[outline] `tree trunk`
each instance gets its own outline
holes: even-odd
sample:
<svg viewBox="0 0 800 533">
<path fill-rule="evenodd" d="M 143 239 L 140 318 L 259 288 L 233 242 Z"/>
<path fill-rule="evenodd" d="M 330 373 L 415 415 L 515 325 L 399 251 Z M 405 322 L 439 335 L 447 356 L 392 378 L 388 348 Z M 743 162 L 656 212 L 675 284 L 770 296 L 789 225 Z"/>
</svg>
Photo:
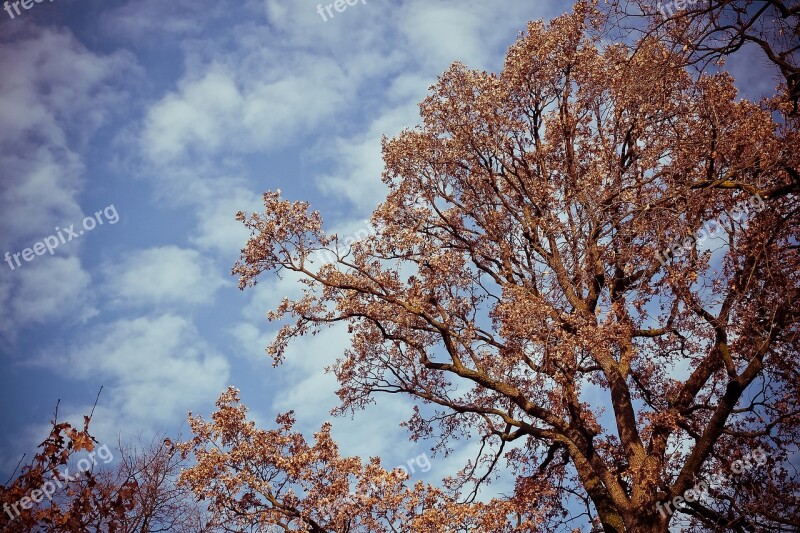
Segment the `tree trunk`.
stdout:
<svg viewBox="0 0 800 533">
<path fill-rule="evenodd" d="M 624 532 L 639 533 L 667 533 L 670 517 L 668 516 L 662 516 L 649 510 L 641 509 L 624 516 L 625 526 Z"/>
</svg>

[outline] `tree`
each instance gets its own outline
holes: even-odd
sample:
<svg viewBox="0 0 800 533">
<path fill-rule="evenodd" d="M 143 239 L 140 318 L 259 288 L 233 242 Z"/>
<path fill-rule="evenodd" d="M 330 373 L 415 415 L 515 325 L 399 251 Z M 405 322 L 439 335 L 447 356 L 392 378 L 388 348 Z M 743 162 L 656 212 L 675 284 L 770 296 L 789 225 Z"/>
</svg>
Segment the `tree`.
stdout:
<svg viewBox="0 0 800 533">
<path fill-rule="evenodd" d="M 170 439 L 158 434 L 148 443 L 138 445 L 118 443 L 119 461 L 115 469 L 100 475 L 101 483 L 110 488 L 129 485 L 132 487 L 129 496 L 128 509 L 124 515 L 120 517 L 118 529 L 125 532 L 148 532 L 203 533 L 213 530 L 208 523 L 208 517 L 204 509 L 194 497 L 190 489 L 184 485 L 177 483 L 183 469 L 189 466 Z"/>
<path fill-rule="evenodd" d="M 597 528 L 609 532 L 663 531 L 675 520 L 687 521 L 689 530 L 792 531 L 800 527 L 799 479 L 791 462 L 798 444 L 798 271 L 798 120 L 786 99 L 738 100 L 729 74 L 692 76 L 682 68 L 686 59 L 651 35 L 636 43 L 599 46 L 589 24 L 599 16 L 588 3 L 578 3 L 574 12 L 545 24 L 535 21 L 511 48 L 499 76 L 453 64 L 420 105 L 422 124 L 382 144 L 388 197 L 373 213 L 374 234 L 343 250 L 336 235 L 325 234 L 321 215 L 306 203 L 283 200 L 279 191 L 264 194 L 265 213 L 237 216 L 252 232 L 233 271 L 244 290 L 266 272 L 298 274 L 304 286 L 302 298 L 284 300 L 268 317 L 284 323 L 268 351 L 279 365 L 290 340 L 342 321 L 348 325 L 353 344 L 332 369 L 340 383 L 338 414 L 361 408 L 382 393 L 408 395 L 420 402 L 407 426 L 413 439 L 436 439 L 443 448 L 464 433 L 481 443 L 475 462 L 456 476 L 435 531 L 459 531 L 480 485 L 490 482 L 497 460 L 504 456 L 517 473 L 514 494 L 498 500 L 506 522 L 487 530 L 554 531 L 575 525 L 566 506 L 578 501 Z M 261 434 L 245 422 L 236 397 L 223 397 L 213 425 L 195 423 L 198 470 L 189 477 L 196 491 L 236 516 L 299 531 L 363 531 L 323 514 L 315 499 L 335 501 L 347 490 L 341 476 L 364 480 L 364 468 L 349 462 L 324 475 L 313 465 L 340 461 L 325 427 L 312 448 L 290 435 L 290 418 L 279 418 L 280 429 Z M 422 496 L 395 492 L 395 514 Z M 337 261 L 319 266 L 319 255 L 334 254 Z M 356 519 L 365 525 L 375 508 L 367 508 Z M 279 498 L 276 486 L 294 489 Z"/>
<path fill-rule="evenodd" d="M 66 422 L 58 422 L 57 408 L 50 434 L 39 446 L 42 450 L 36 454 L 31 462 L 23 466 L 18 477 L 0 487 L 0 503 L 4 509 L 0 519 L 0 530 L 8 532 L 50 531 L 55 532 L 118 531 L 126 513 L 131 508 L 130 498 L 135 487 L 135 480 L 126 479 L 114 485 L 101 482 L 99 473 L 94 467 L 98 463 L 96 446 L 97 442 L 88 431 L 92 415 L 84 416 L 84 429 L 79 429 Z M 76 467 L 75 460 L 78 455 L 87 465 Z"/>
<path fill-rule="evenodd" d="M 331 425 L 326 423 L 316 435 L 314 445 L 308 445 L 302 435 L 292 431 L 295 421 L 291 412 L 276 417 L 277 429 L 261 430 L 246 418 L 247 410 L 240 402 L 237 389 L 229 388 L 219 399 L 211 423 L 190 415 L 190 422 L 195 438 L 179 445 L 185 459 L 192 455 L 197 461 L 181 475 L 181 484 L 191 487 L 198 499 L 207 501 L 214 531 L 282 531 L 387 533 L 401 531 L 430 532 L 453 531 L 526 531 L 540 520 L 539 512 L 532 510 L 523 514 L 514 500 L 494 500 L 486 504 L 460 505 L 442 491 L 419 482 L 412 487 L 404 486 L 409 475 L 399 470 L 388 471 L 381 467 L 380 458 L 372 458 L 365 466 L 358 457 L 341 457 L 330 433 Z M 512 529 L 506 520 L 511 513 L 516 515 L 518 529 Z"/>
<path fill-rule="evenodd" d="M 0 504 L 4 513 L 0 517 L 0 531 L 9 532 L 71 532 L 102 531 L 132 533 L 146 533 L 163 531 L 201 533 L 212 530 L 207 527 L 204 511 L 187 488 L 177 483 L 181 469 L 187 465 L 169 439 L 154 441 L 145 448 L 120 444 L 115 454 L 107 445 L 100 446 L 89 430 L 92 415 L 84 417 L 84 428 L 79 429 L 66 422 L 58 422 L 57 409 L 50 434 L 40 445 L 41 450 L 30 463 L 22 467 L 19 475 L 0 489 Z M 115 458 L 117 465 L 110 465 Z"/>
<path fill-rule="evenodd" d="M 747 45 L 755 46 L 762 52 L 767 61 L 777 68 L 785 83 L 785 96 L 792 104 L 792 113 L 797 115 L 800 102 L 800 4 L 778 0 L 677 0 L 656 2 L 649 0 L 611 0 L 609 12 L 611 22 L 610 27 L 624 31 L 643 30 L 645 34 L 657 37 L 683 59 L 686 65 L 696 65 L 703 69 L 709 64 L 737 52 Z"/>
</svg>

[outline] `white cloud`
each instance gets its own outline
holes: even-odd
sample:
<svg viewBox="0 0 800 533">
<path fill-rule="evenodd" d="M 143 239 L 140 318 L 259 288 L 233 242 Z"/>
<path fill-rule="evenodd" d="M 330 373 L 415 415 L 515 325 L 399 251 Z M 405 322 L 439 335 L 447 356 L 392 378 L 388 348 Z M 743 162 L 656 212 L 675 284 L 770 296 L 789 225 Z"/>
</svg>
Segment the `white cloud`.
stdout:
<svg viewBox="0 0 800 533">
<path fill-rule="evenodd" d="M 67 226 L 66 221 L 76 221 L 82 219 L 82 213 L 77 200 L 77 193 L 81 185 L 83 168 L 79 158 L 70 152 L 42 146 L 19 154 L 5 152 L 0 154 L 3 171 L 14 177 L 5 182 L 0 197 L 0 207 L 3 211 L 2 228 L 0 232 L 0 245 L 8 251 L 21 244 L 28 245 L 28 241 L 39 240 L 44 236 L 53 233 L 55 225 Z"/>
<path fill-rule="evenodd" d="M 386 195 L 386 189 L 381 180 L 383 165 L 381 150 L 381 139 L 383 135 L 391 136 L 400 132 L 404 127 L 411 126 L 420 121 L 415 100 L 392 108 L 375 119 L 366 133 L 352 136 L 340 136 L 329 141 L 325 153 L 333 162 L 334 172 L 324 174 L 318 178 L 318 185 L 323 192 L 349 200 L 355 205 L 361 207 L 363 215 L 369 215 Z"/>
<path fill-rule="evenodd" d="M 69 139 L 75 134 L 80 139 L 91 135 L 108 116 L 108 112 L 114 104 L 118 104 L 127 96 L 109 84 L 121 74 L 128 74 L 136 68 L 130 55 L 122 52 L 105 56 L 93 53 L 79 42 L 67 30 L 34 29 L 12 43 L 0 46 L 0 62 L 4 74 L 0 82 L 0 92 L 4 104 L 0 108 L 0 121 L 4 126 L 0 132 L 0 142 L 19 142 L 21 135 L 35 133 L 38 137 L 36 144 L 48 144 L 63 147 L 77 139 Z"/>
<path fill-rule="evenodd" d="M 242 195 L 226 193 L 219 205 L 203 199 L 202 189 L 224 190 L 210 183 L 230 172 L 230 163 L 256 153 L 276 154 L 276 150 L 295 144 L 305 145 L 306 159 L 327 170 L 314 177 L 322 192 L 362 207 L 359 216 L 367 215 L 386 192 L 379 179 L 382 168 L 380 137 L 385 134 L 390 136 L 419 121 L 417 105 L 436 78 L 453 60 L 460 60 L 477 68 L 497 67 L 501 62 L 490 65 L 532 14 L 545 9 L 496 1 L 444 1 L 435 6 L 419 0 L 400 3 L 378 0 L 353 7 L 324 23 L 316 11 L 316 4 L 264 0 L 262 15 L 240 20 L 222 41 L 214 32 L 203 41 L 185 40 L 186 70 L 174 89 L 153 103 L 147 111 L 138 134 L 141 154 L 159 178 L 158 188 L 166 178 L 181 196 L 197 195 L 192 202 L 203 214 L 192 242 L 203 248 L 229 253 L 241 246 L 240 231 L 231 224 L 228 213 L 242 208 Z M 134 11 L 143 17 L 157 9 L 147 0 L 137 8 L 127 8 L 132 18 Z M 212 15 L 202 2 L 191 17 L 205 24 Z M 246 3 L 249 14 L 254 4 Z"/>
<path fill-rule="evenodd" d="M 0 212 L 0 253 L 16 253 L 54 233 L 55 226 L 66 227 L 84 217 L 78 198 L 84 187 L 84 166 L 80 153 L 85 143 L 108 118 L 110 111 L 126 97 L 125 93 L 112 85 L 122 73 L 131 75 L 137 70 L 129 54 L 98 55 L 88 50 L 66 30 L 45 29 L 12 24 L 9 37 L 16 38 L 0 46 L 0 102 L 0 184 Z M 76 256 L 81 240 L 59 247 L 56 257 L 44 255 L 10 273 L 7 269 L 3 274 L 0 307 L 3 318 L 0 328 L 4 335 L 14 336 L 16 328 L 32 324 L 40 324 L 70 316 L 74 319 L 85 320 L 96 312 L 91 305 L 88 288 L 91 279 Z"/>
<path fill-rule="evenodd" d="M 227 280 L 226 273 L 215 267 L 213 263 L 195 250 L 169 246 L 163 246 L 132 252 L 117 262 L 108 264 L 103 267 L 106 280 L 104 289 L 109 295 L 112 303 L 119 306 L 166 305 L 201 304 L 211 302 L 216 291 L 221 287 L 232 284 Z"/>
<path fill-rule="evenodd" d="M 197 215 L 197 228 L 189 241 L 204 250 L 217 252 L 227 264 L 232 264 L 237 259 L 249 236 L 249 232 L 243 224 L 234 218 L 238 211 L 248 212 L 253 211 L 259 212 L 263 211 L 263 204 L 260 194 L 242 187 L 229 183 L 224 180 L 213 181 L 208 180 L 202 183 L 207 189 L 206 194 L 196 196 L 194 201 L 198 204 Z"/>
<path fill-rule="evenodd" d="M 222 67 L 214 66 L 200 79 L 190 82 L 184 82 L 179 92 L 169 94 L 149 110 L 146 120 L 143 141 L 143 149 L 152 158 L 158 160 L 175 158 L 192 145 L 199 145 L 206 150 L 217 150 L 225 139 L 228 132 L 235 127 L 242 103 L 242 97 L 234 81 Z"/>
<path fill-rule="evenodd" d="M 0 332 L 13 337 L 15 332 L 19 328 L 66 318 L 68 323 L 81 322 L 97 314 L 97 310 L 92 306 L 88 289 L 91 283 L 91 277 L 82 267 L 79 259 L 75 257 L 62 257 L 45 255 L 40 257 L 35 257 L 32 263 L 23 263 L 21 267 L 13 271 L 4 268 L 0 280 L 0 295 L 2 303 L 0 307 Z"/>
<path fill-rule="evenodd" d="M 255 63 L 253 71 L 240 72 L 216 62 L 204 68 L 201 73 L 191 74 L 181 81 L 177 90 L 167 95 L 150 108 L 145 119 L 141 140 L 142 151 L 156 164 L 168 163 L 186 156 L 196 157 L 220 154 L 241 154 L 283 147 L 297 136 L 333 116 L 344 102 L 344 91 L 347 86 L 345 74 L 341 69 L 319 58 L 309 57 L 297 68 L 278 76 L 274 74 L 280 55 L 263 58 L 257 56 L 249 59 Z"/>
<path fill-rule="evenodd" d="M 265 349 L 274 335 L 261 331 L 255 324 L 248 322 L 246 323 L 242 322 L 228 329 L 228 333 L 233 337 L 237 344 L 236 354 L 260 366 L 266 367 L 272 364 L 271 358 L 266 354 Z"/>
<path fill-rule="evenodd" d="M 173 0 L 166 2 L 159 0 L 139 0 L 102 13 L 103 28 L 112 36 L 136 40 L 137 44 L 150 44 L 154 36 L 163 37 L 199 35 L 210 21 L 219 17 L 227 6 L 218 2 L 207 0 Z"/>
<path fill-rule="evenodd" d="M 13 245 L 50 232 L 55 225 L 78 219 L 81 215 L 77 197 L 83 186 L 83 164 L 76 150 L 108 117 L 109 109 L 120 102 L 125 95 L 109 86 L 110 82 L 122 73 L 129 73 L 135 69 L 129 55 L 121 53 L 108 56 L 94 55 L 65 31 L 49 30 L 36 30 L 13 43 L 0 46 L 0 68 L 4 72 L 0 82 L 0 163 L 0 209 L 3 213 L 0 245 L 8 249 Z"/>
<path fill-rule="evenodd" d="M 121 321 L 93 329 L 85 339 L 68 348 L 65 356 L 60 353 L 42 354 L 41 364 L 69 378 L 105 383 L 102 405 L 107 409 L 106 415 L 97 418 L 113 419 L 113 425 L 121 432 L 136 429 L 154 428 L 164 424 L 171 424 L 185 416 L 186 411 L 214 400 L 228 384 L 229 368 L 225 359 L 202 339 L 193 324 L 185 318 L 169 314 Z"/>
<path fill-rule="evenodd" d="M 492 55 L 490 48 L 486 46 L 486 22 L 491 15 L 491 10 L 497 6 L 492 6 L 492 2 L 471 3 L 469 9 L 464 9 L 464 1 L 456 3 L 448 2 L 434 4 L 429 2 L 414 2 L 405 12 L 405 17 L 400 20 L 400 26 L 407 40 L 419 53 L 414 55 L 424 62 L 427 67 L 439 70 L 446 68 L 454 61 L 461 61 L 478 67 L 486 65 Z M 492 33 L 499 33 L 495 27 Z"/>
</svg>

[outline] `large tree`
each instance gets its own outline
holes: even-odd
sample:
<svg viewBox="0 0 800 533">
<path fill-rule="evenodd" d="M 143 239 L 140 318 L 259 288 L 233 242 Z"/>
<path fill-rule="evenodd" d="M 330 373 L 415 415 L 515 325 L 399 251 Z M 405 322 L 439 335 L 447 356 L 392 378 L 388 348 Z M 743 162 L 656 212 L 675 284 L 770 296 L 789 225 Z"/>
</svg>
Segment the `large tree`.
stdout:
<svg viewBox="0 0 800 533">
<path fill-rule="evenodd" d="M 589 27 L 598 14 L 586 3 L 546 24 L 534 21 L 509 51 L 501 74 L 472 71 L 457 63 L 444 73 L 421 105 L 422 124 L 383 143 L 387 198 L 373 213 L 374 234 L 348 247 L 323 230 L 322 217 L 305 203 L 284 200 L 277 191 L 264 194 L 265 213 L 238 216 L 253 233 L 234 269 L 244 289 L 266 272 L 294 272 L 304 285 L 302 298 L 284 300 L 269 316 L 284 323 L 268 350 L 279 364 L 290 340 L 339 322 L 348 323 L 353 343 L 332 369 L 339 381 L 340 412 L 358 409 L 383 394 L 405 394 L 420 402 L 408 424 L 413 439 L 439 439 L 444 446 L 463 434 L 472 435 L 481 463 L 491 470 L 503 454 L 517 475 L 513 494 L 499 500 L 506 524 L 488 530 L 547 531 L 573 527 L 577 502 L 601 531 L 661 531 L 680 520 L 695 530 L 792 531 L 800 528 L 796 450 L 798 445 L 798 342 L 800 134 L 786 95 L 756 102 L 738 99 L 730 75 L 692 75 L 684 69 L 685 59 L 652 35 L 632 45 L 598 43 Z M 254 436 L 234 396 L 224 397 L 212 426 L 195 420 L 199 437 L 184 449 L 198 452 L 198 469 L 188 475 L 197 491 L 233 513 L 299 531 L 364 531 L 366 517 L 344 524 L 302 499 L 342 480 L 314 477 L 297 456 L 338 460 L 323 430 L 318 451 L 290 440 L 288 419 L 280 419 L 284 429 L 259 435 L 262 453 L 241 453 Z M 456 531 L 471 511 L 467 489 L 429 509 L 449 509 L 430 530 L 396 520 L 386 530 Z M 491 480 L 482 469 L 466 468 L 451 483 L 456 488 Z M 276 497 L 269 479 L 282 479 L 288 502 Z M 349 463 L 343 478 L 363 479 L 361 468 Z M 396 491 L 397 513 L 410 495 Z M 320 263 L 321 254 L 335 254 L 336 262 Z M 422 505 L 413 516 L 432 512 Z M 290 457 L 278 462 L 279 448 Z"/>
</svg>

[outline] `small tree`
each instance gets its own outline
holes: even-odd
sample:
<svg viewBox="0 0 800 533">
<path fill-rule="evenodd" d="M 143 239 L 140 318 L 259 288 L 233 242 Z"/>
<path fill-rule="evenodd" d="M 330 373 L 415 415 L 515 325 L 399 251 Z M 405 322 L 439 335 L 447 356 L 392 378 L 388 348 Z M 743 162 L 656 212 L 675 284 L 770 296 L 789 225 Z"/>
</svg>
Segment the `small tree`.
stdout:
<svg viewBox="0 0 800 533">
<path fill-rule="evenodd" d="M 168 437 L 156 436 L 148 443 L 130 444 L 118 443 L 119 461 L 115 468 L 100 475 L 101 482 L 108 487 L 131 486 L 126 513 L 120 519 L 119 531 L 143 533 L 148 532 L 201 533 L 214 530 L 208 524 L 209 518 L 205 511 L 188 488 L 177 483 L 183 469 L 190 467 Z"/>
<path fill-rule="evenodd" d="M 84 428 L 79 429 L 66 422 L 58 422 L 56 409 L 50 434 L 39 446 L 40 450 L 29 463 L 22 467 L 19 476 L 0 488 L 0 504 L 3 510 L 0 520 L 0 530 L 10 532 L 49 531 L 55 532 L 120 531 L 126 514 L 131 508 L 131 496 L 136 487 L 134 480 L 126 479 L 114 485 L 102 482 L 102 475 L 93 467 L 97 460 L 89 461 L 85 455 L 95 452 L 97 442 L 88 431 L 91 416 L 84 417 Z M 75 468 L 74 461 L 78 455 L 89 463 L 86 468 Z"/>
<path fill-rule="evenodd" d="M 201 533 L 212 530 L 207 525 L 204 511 L 187 488 L 176 483 L 183 465 L 188 467 L 168 438 L 159 442 L 155 441 L 145 448 L 120 444 L 115 453 L 106 445 L 101 446 L 89 432 L 91 415 L 85 417 L 82 431 L 66 422 L 58 422 L 56 412 L 50 434 L 39 446 L 40 450 L 31 462 L 22 467 L 18 476 L 0 489 L 0 502 L 3 512 L 0 518 L 0 531 L 9 532 L 72 532 L 101 531 L 131 533 L 172 532 Z"/>
</svg>

